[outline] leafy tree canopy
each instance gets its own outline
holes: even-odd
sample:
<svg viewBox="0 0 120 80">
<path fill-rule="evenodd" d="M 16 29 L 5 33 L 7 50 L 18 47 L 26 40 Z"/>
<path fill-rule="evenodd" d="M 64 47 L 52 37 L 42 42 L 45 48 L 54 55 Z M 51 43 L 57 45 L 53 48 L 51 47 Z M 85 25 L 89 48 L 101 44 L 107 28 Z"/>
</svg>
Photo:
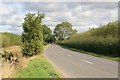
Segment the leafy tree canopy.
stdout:
<svg viewBox="0 0 120 80">
<path fill-rule="evenodd" d="M 54 38 L 52 34 L 52 30 L 48 27 L 45 25 L 43 25 L 43 39 L 45 43 L 52 43 Z"/>
<path fill-rule="evenodd" d="M 77 31 L 73 29 L 72 28 L 72 24 L 68 22 L 63 22 L 61 23 L 56 25 L 54 30 L 54 34 L 56 38 L 57 38 L 59 42 L 63 40 L 76 33 L 77 33 Z"/>
<path fill-rule="evenodd" d="M 22 25 L 23 27 L 22 40 L 23 44 L 22 49 L 23 55 L 29 56 L 27 55 L 31 56 L 38 53 L 42 50 L 43 46 L 43 34 L 42 19 L 44 18 L 44 14 L 40 14 L 39 11 L 36 15 L 36 13 L 32 14 L 34 13 L 27 13 L 25 16 L 24 21 Z"/>
</svg>

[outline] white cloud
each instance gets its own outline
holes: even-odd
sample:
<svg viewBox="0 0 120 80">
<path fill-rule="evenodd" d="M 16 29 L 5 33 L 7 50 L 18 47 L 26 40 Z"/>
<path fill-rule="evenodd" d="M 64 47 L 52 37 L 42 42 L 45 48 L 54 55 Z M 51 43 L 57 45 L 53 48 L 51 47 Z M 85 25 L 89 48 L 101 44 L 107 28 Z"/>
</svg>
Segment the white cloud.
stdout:
<svg viewBox="0 0 120 80">
<path fill-rule="evenodd" d="M 0 24 L 3 25 L 8 25 L 13 27 L 10 29 L 14 29 L 12 30 L 8 29 L 9 30 L 14 32 L 16 31 L 12 31 L 15 30 L 18 31 L 18 29 L 14 27 L 16 27 L 21 26 L 25 13 L 30 12 L 37 12 L 37 10 L 40 10 L 41 13 L 45 13 L 45 18 L 43 19 L 43 23 L 50 27 L 53 30 L 56 24 L 65 21 L 67 21 L 71 23 L 76 30 L 77 28 L 78 32 L 88 31 L 87 30 L 91 27 L 98 27 L 102 22 L 102 24 L 106 23 L 110 21 L 114 21 L 117 20 L 118 15 L 117 3 L 109 3 L 105 2 L 99 3 L 91 2 L 93 3 L 85 2 L 81 2 L 83 3 L 77 2 L 78 3 L 74 2 L 73 3 L 69 2 L 63 2 L 59 3 L 53 2 L 45 2 L 47 3 L 41 2 L 22 2 L 20 3 L 11 3 L 7 4 L 3 3 L 1 7 L 1 4 L 0 7 L 0 17 L 2 17 L 2 21 L 0 21 Z M 18 33 L 20 33 L 19 31 Z"/>
<path fill-rule="evenodd" d="M 15 1 L 11 0 L 3 0 L 5 1 L 0 1 L 1 2 L 119 2 L 119 0 L 13 0 Z"/>
<path fill-rule="evenodd" d="M 6 17 L 4 15 L 1 22 L 0 23 L 0 24 L 5 25 L 9 25 L 18 27 L 19 25 L 20 27 L 23 21 L 23 17 L 24 19 L 23 15 L 17 14 L 19 15 L 14 15 Z"/>
<path fill-rule="evenodd" d="M 7 15 L 5 16 L 13 14 L 14 12 L 14 10 L 9 6 L 5 4 L 1 3 L 0 4 L 0 16 L 2 16 Z"/>
</svg>

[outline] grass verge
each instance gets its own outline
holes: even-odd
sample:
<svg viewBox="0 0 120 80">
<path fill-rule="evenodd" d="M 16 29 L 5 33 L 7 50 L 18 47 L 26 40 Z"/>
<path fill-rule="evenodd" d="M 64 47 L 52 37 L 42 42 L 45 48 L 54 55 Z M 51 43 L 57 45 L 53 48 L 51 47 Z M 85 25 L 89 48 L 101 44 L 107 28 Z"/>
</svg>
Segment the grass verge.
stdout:
<svg viewBox="0 0 120 80">
<path fill-rule="evenodd" d="M 80 50 L 73 48 L 65 46 L 59 44 L 59 46 L 61 46 L 62 47 L 70 50 L 79 52 L 90 55 L 97 57 L 103 58 L 116 61 L 120 62 L 120 57 L 113 58 L 113 57 L 106 56 L 93 53 L 84 51 L 82 50 Z"/>
<path fill-rule="evenodd" d="M 18 69 L 14 77 L 17 78 L 50 78 L 50 73 L 52 73 L 56 74 L 54 78 L 61 78 L 62 77 L 53 67 L 44 57 L 40 56 L 37 57 L 33 60 L 29 60 L 27 65 L 29 65 L 27 67 L 22 69 L 23 68 Z"/>
</svg>

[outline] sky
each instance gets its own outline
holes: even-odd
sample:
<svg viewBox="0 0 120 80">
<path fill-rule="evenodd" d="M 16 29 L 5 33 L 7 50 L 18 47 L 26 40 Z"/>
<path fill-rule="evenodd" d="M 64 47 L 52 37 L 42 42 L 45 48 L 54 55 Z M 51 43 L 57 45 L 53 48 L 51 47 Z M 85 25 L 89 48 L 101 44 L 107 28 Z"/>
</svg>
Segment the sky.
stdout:
<svg viewBox="0 0 120 80">
<path fill-rule="evenodd" d="M 0 5 L 0 32 L 9 32 L 17 34 L 21 34 L 23 30 L 22 28 L 22 24 L 24 20 L 25 14 L 27 14 L 29 12 L 34 13 L 38 11 L 39 9 L 40 13 L 45 13 L 45 17 L 42 21 L 43 24 L 45 24 L 53 30 L 54 30 L 55 26 L 60 23 L 64 21 L 68 21 L 69 22 L 73 25 L 73 29 L 75 29 L 79 32 L 78 33 L 84 32 L 88 30 L 90 29 L 88 28 L 95 28 L 99 27 L 100 24 L 106 24 L 109 22 L 118 20 L 118 3 L 116 2 L 1 2 Z"/>
</svg>

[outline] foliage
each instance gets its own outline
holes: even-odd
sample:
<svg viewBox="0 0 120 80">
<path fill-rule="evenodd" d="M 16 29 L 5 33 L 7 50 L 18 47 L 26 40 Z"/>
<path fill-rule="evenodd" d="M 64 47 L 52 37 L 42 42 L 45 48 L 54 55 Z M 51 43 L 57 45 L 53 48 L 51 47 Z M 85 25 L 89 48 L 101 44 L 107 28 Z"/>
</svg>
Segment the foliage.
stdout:
<svg viewBox="0 0 120 80">
<path fill-rule="evenodd" d="M 63 22 L 61 23 L 56 25 L 54 30 L 54 34 L 58 41 L 59 42 L 60 42 L 65 39 L 69 37 L 69 36 L 74 34 L 78 32 L 77 31 L 72 29 L 72 24 L 71 24 L 68 22 Z"/>
<path fill-rule="evenodd" d="M 65 40 L 61 43 L 63 44 L 61 45 L 67 46 L 72 48 L 76 48 L 77 49 L 86 51 L 91 52 L 102 55 L 114 57 L 119 57 L 120 49 L 119 50 L 118 39 L 118 22 L 116 21 L 117 22 L 112 22 L 105 25 L 103 25 L 98 28 L 89 30 L 89 31 L 75 35 L 71 37 L 69 38 L 71 39 Z"/>
<path fill-rule="evenodd" d="M 100 27 L 95 29 L 91 29 L 90 32 L 93 34 L 91 35 L 98 36 L 102 36 L 106 38 L 110 36 L 113 36 L 118 37 L 118 22 L 117 21 L 115 22 L 109 22 L 109 23 L 105 25 L 101 25 Z"/>
<path fill-rule="evenodd" d="M 48 27 L 45 25 L 43 25 L 43 39 L 45 43 L 50 43 L 54 42 L 54 36 L 52 34 L 52 30 Z"/>
<path fill-rule="evenodd" d="M 0 33 L 2 42 L 2 47 L 10 46 L 17 45 L 21 45 L 22 44 L 21 40 L 21 36 L 16 34 L 5 32 L 4 33 Z"/>
<path fill-rule="evenodd" d="M 24 19 L 24 23 L 22 24 L 23 26 L 23 30 L 24 30 L 22 34 L 22 40 L 23 44 L 22 49 L 23 55 L 24 55 L 28 56 L 27 55 L 31 56 L 38 53 L 39 52 L 43 49 L 43 34 L 42 19 L 44 18 L 44 14 L 40 14 L 39 11 L 37 14 L 33 13 L 27 13 Z"/>
</svg>

